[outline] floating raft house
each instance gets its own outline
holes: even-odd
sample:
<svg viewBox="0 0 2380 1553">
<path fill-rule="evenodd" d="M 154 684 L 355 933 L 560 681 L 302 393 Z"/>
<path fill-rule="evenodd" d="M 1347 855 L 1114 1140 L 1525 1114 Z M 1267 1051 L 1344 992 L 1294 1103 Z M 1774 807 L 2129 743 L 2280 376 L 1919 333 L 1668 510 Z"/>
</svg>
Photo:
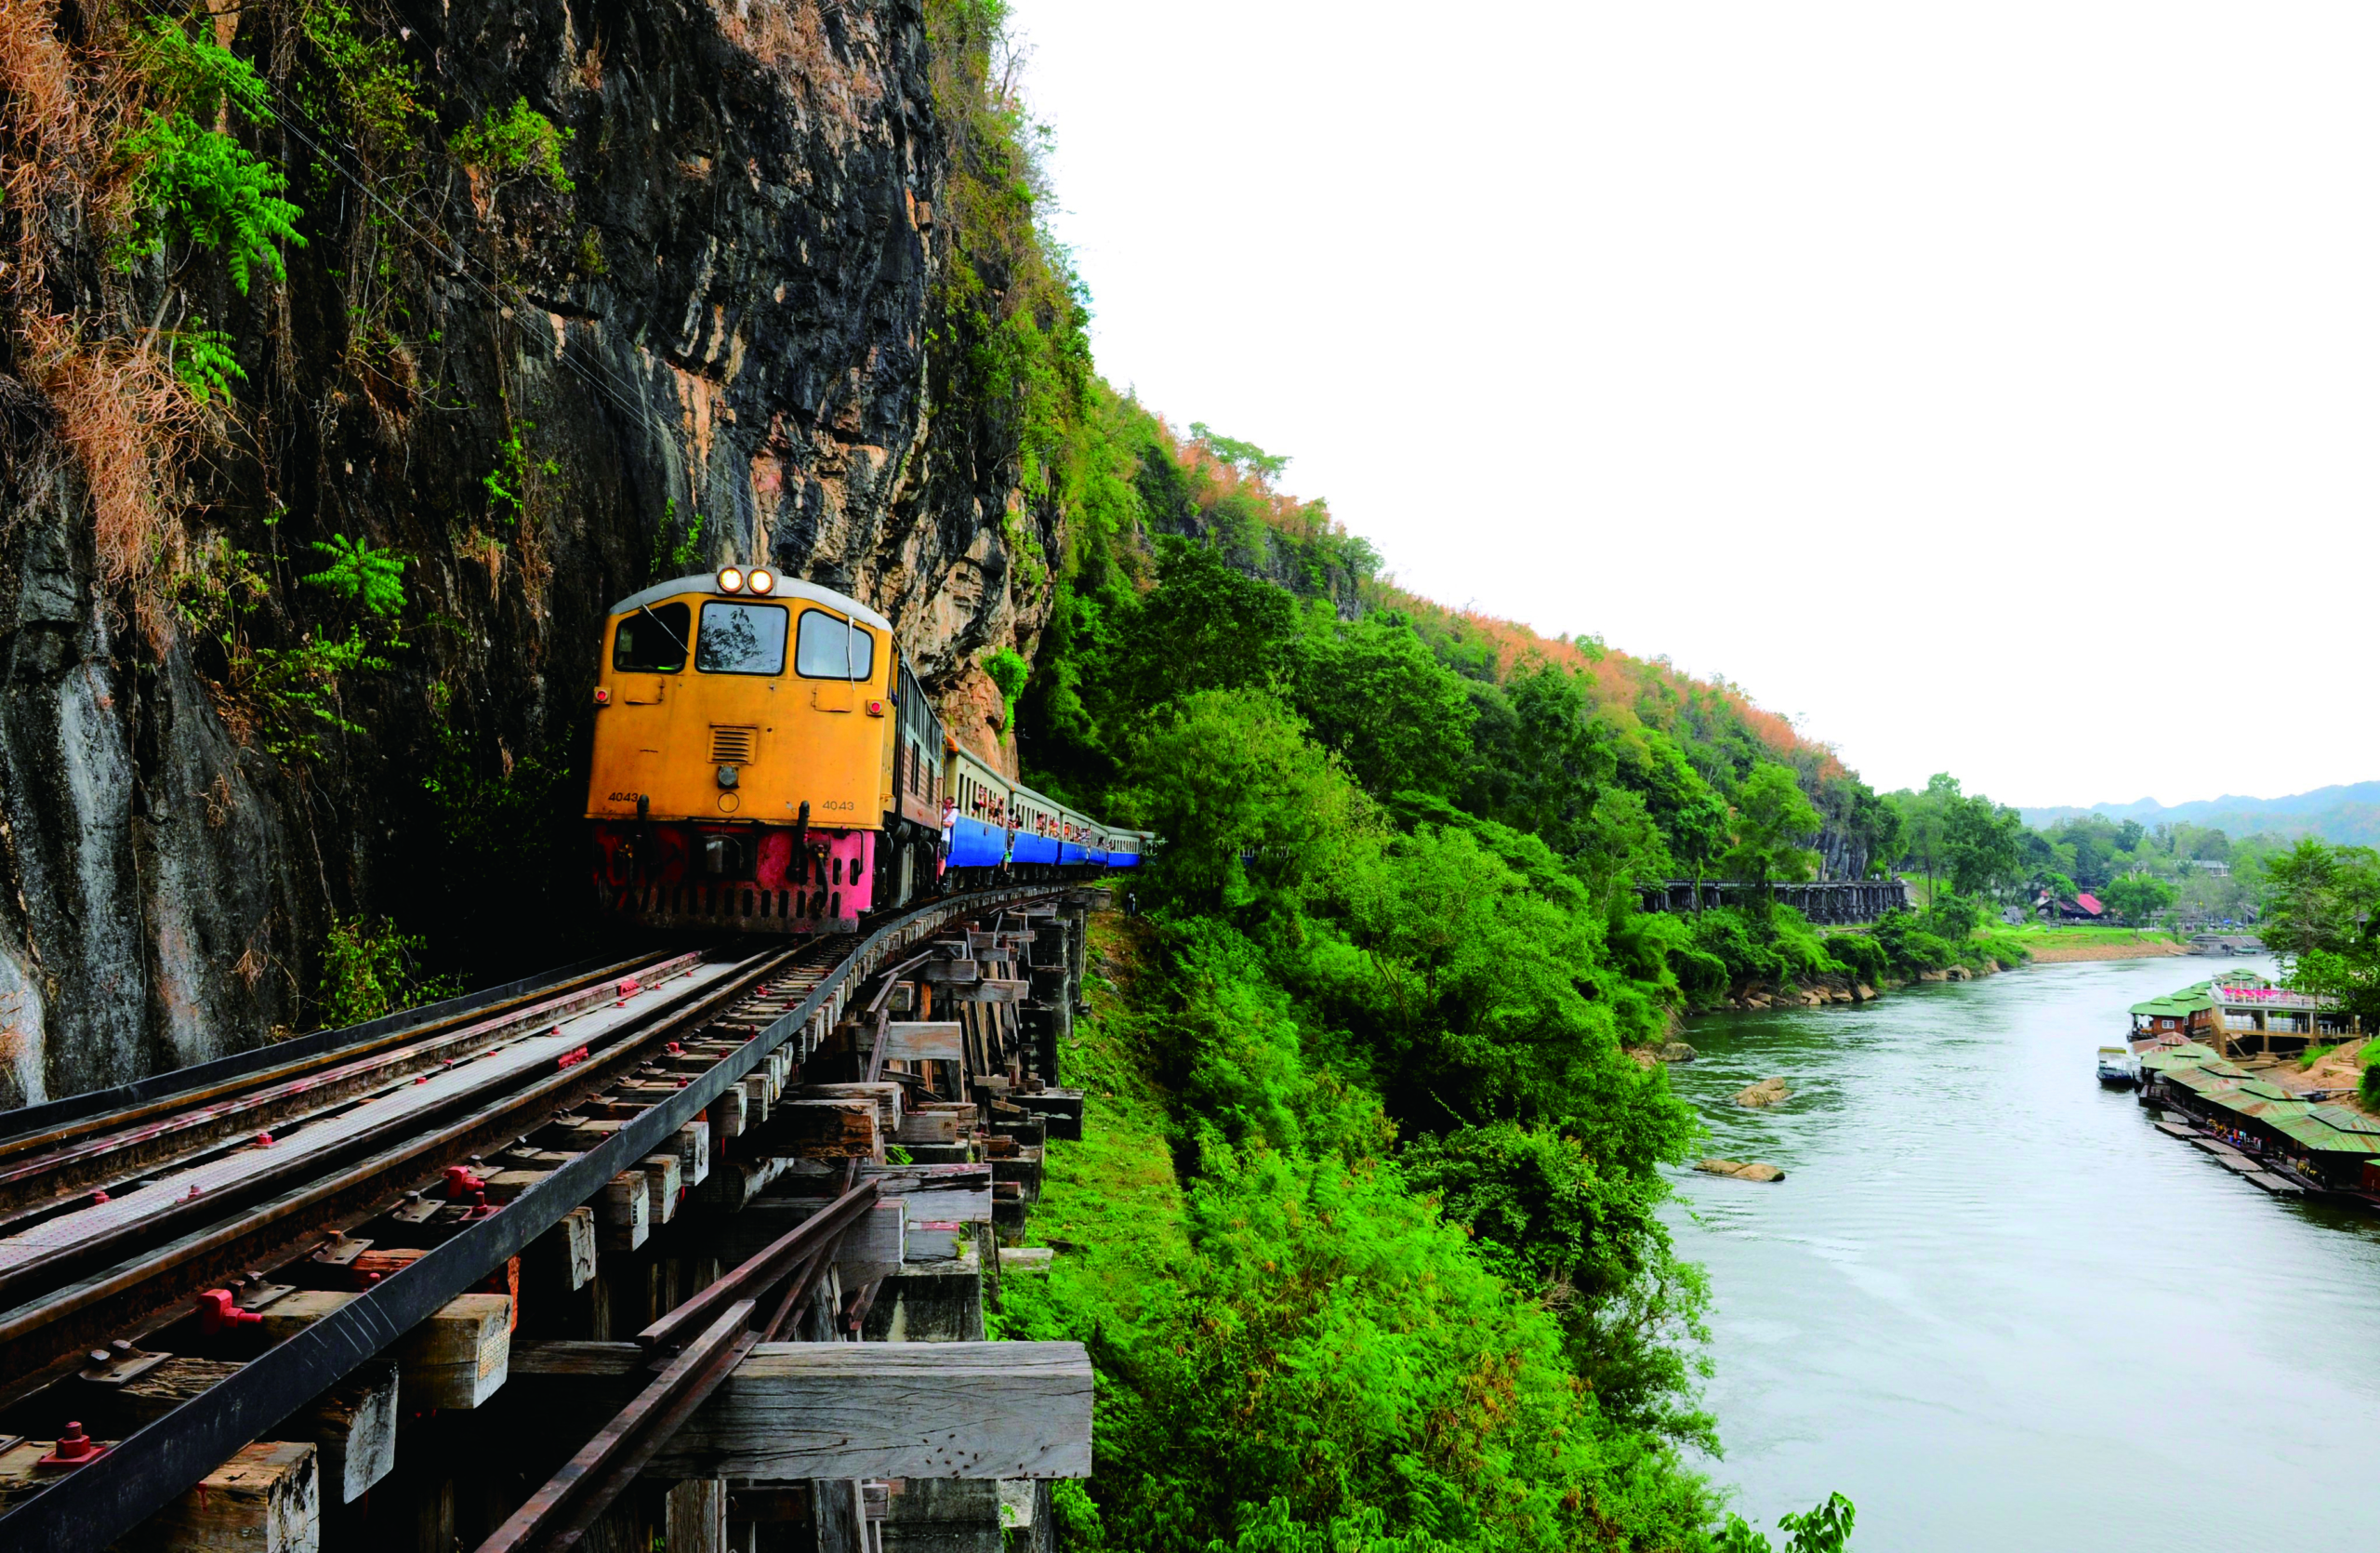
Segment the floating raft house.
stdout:
<svg viewBox="0 0 2380 1553">
<path fill-rule="evenodd" d="M 2140 1058 L 2144 1074 L 2161 1098 L 2210 1123 L 2246 1134 L 2290 1161 L 2306 1175 L 2337 1189 L 2362 1192 L 2380 1191 L 2380 1120 L 2347 1107 L 2300 1098 L 2272 1082 L 2251 1075 L 2204 1044 L 2189 1042 L 2148 1053 Z"/>
</svg>

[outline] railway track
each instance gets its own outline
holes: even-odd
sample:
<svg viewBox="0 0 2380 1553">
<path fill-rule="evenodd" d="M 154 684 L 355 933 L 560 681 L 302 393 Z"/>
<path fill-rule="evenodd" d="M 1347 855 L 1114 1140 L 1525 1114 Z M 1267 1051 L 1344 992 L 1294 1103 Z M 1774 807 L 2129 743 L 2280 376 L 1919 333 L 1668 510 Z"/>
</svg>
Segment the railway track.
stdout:
<svg viewBox="0 0 2380 1553">
<path fill-rule="evenodd" d="M 0 1480 L 0 1546 L 67 1553 L 107 1546 L 465 1292 L 513 1275 L 521 1254 L 642 1162 L 702 1177 L 720 1107 L 739 1114 L 804 1061 L 867 985 L 919 962 L 913 947 L 956 923 L 1064 892 L 1063 884 L 974 891 L 932 902 L 864 933 L 793 944 L 778 939 L 596 964 L 16 1115 L 0 1141 L 0 1458 L 19 1440 L 60 1441 L 31 1481 Z M 177 1353 L 229 1351 L 293 1290 L 324 1292 L 319 1316 L 234 1362 L 216 1361 L 188 1398 L 93 1455 L 63 1443 L 94 1401 Z"/>
</svg>

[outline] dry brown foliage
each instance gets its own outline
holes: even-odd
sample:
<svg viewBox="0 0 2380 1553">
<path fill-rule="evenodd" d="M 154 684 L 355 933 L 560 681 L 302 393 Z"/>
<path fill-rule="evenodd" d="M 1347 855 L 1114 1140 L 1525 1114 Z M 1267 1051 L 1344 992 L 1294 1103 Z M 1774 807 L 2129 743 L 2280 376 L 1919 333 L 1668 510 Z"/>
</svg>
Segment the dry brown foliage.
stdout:
<svg viewBox="0 0 2380 1553">
<path fill-rule="evenodd" d="M 164 588 L 181 557 L 183 538 L 172 494 L 188 440 L 199 428 L 200 411 L 191 393 L 153 351 L 118 341 L 91 344 L 77 338 L 70 320 L 56 315 L 28 312 L 18 326 L 30 376 L 57 411 L 60 433 L 82 467 L 92 503 L 95 548 L 102 584 L 130 591 L 139 623 L 153 641 L 162 643 L 170 632 L 170 612 Z"/>
<path fill-rule="evenodd" d="M 123 314 L 124 298 L 89 298 L 72 318 L 53 312 L 44 287 L 59 231 L 106 233 L 122 229 L 129 189 L 112 157 L 139 92 L 138 78 L 121 62 L 121 19 L 99 7 L 90 32 L 99 42 L 78 55 L 59 37 L 55 0 L 0 0 L 0 187 L 17 218 L 15 253 L 0 277 L 0 297 L 16 319 L 20 374 L 46 396 L 58 417 L 60 435 L 80 464 L 92 502 L 95 543 L 102 583 L 131 597 L 141 628 L 159 643 L 172 629 L 165 589 L 181 554 L 178 471 L 203 420 L 200 406 L 154 350 L 147 329 L 112 338 L 90 338 L 92 326 Z M 81 219 L 61 219 L 61 206 Z"/>
</svg>

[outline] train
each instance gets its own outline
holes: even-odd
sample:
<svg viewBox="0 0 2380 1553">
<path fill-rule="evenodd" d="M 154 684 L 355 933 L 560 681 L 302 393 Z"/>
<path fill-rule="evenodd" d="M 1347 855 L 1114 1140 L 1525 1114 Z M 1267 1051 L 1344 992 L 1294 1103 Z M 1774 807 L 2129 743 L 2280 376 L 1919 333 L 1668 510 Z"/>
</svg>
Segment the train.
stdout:
<svg viewBox="0 0 2380 1553">
<path fill-rule="evenodd" d="M 645 926 L 800 935 L 854 931 L 867 917 L 943 893 L 998 882 L 1091 878 L 1139 867 L 1157 839 L 1146 832 L 1113 828 L 1009 779 L 950 737 L 889 618 L 848 595 L 758 567 L 731 566 L 656 583 L 613 604 L 602 630 L 588 806 L 599 906 L 607 918 Z"/>
</svg>

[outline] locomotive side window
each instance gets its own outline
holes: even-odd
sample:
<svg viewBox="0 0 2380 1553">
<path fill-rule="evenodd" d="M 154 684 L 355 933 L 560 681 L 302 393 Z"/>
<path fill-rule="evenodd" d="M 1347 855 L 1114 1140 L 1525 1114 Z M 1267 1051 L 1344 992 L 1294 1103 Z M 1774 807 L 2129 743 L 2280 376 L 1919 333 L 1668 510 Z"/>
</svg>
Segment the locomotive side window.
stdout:
<svg viewBox="0 0 2380 1553">
<path fill-rule="evenodd" d="M 615 633 L 613 665 L 616 671 L 677 673 L 685 668 L 684 644 L 690 634 L 691 613 L 685 603 L 668 603 L 622 617 Z"/>
<path fill-rule="evenodd" d="M 781 605 L 740 603 L 710 602 L 704 604 L 695 654 L 697 670 L 707 672 L 774 675 L 783 673 L 787 611 Z"/>
<path fill-rule="evenodd" d="M 872 678 L 875 643 L 872 633 L 840 617 L 816 610 L 806 610 L 800 618 L 796 653 L 796 671 L 803 677 L 858 681 Z"/>
</svg>

